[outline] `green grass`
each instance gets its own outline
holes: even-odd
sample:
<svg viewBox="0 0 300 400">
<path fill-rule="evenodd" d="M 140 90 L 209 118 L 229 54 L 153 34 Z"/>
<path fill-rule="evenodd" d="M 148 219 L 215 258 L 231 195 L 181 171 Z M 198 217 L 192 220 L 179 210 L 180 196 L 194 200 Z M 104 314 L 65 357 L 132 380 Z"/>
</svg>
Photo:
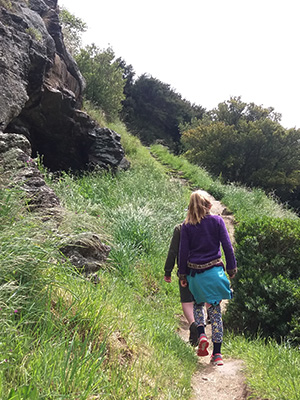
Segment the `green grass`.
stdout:
<svg viewBox="0 0 300 400">
<path fill-rule="evenodd" d="M 98 171 L 80 176 L 62 175 L 48 180 L 59 196 L 66 210 L 57 235 L 55 225 L 41 223 L 28 213 L 17 193 L 3 190 L 1 200 L 1 214 L 3 230 L 0 235 L 1 245 L 2 306 L 7 310 L 2 316 L 8 328 L 0 334 L 3 358 L 0 373 L 0 392 L 3 399 L 10 397 L 20 398 L 29 392 L 34 396 L 38 393 L 39 398 L 75 398 L 86 399 L 94 395 L 104 399 L 138 399 L 155 398 L 160 399 L 188 397 L 190 392 L 190 377 L 196 365 L 196 358 L 191 348 L 185 345 L 176 333 L 178 322 L 173 313 L 180 312 L 176 282 L 168 286 L 163 280 L 163 265 L 167 247 L 175 223 L 183 218 L 186 203 L 185 190 L 181 185 L 171 185 L 160 165 L 152 159 L 146 149 L 139 145 L 132 152 L 131 169 L 114 175 L 108 172 Z M 67 235 L 89 230 L 101 235 L 103 241 L 111 246 L 110 258 L 105 268 L 99 272 L 100 284 L 94 285 L 75 273 L 59 252 L 59 247 Z M 127 143 L 135 143 L 134 139 L 128 136 Z"/>
<path fill-rule="evenodd" d="M 224 353 L 228 356 L 242 359 L 245 363 L 245 373 L 248 386 L 252 394 L 251 398 L 262 398 L 275 400 L 300 399 L 300 371 L 299 367 L 300 359 L 299 349 L 285 344 L 280 345 L 271 340 L 267 343 L 262 339 L 250 340 L 242 336 L 235 336 L 226 332 L 224 342 Z M 189 181 L 191 189 L 200 188 L 206 190 L 213 195 L 233 212 L 237 222 L 250 218 L 268 216 L 291 219 L 298 219 L 297 215 L 279 203 L 276 199 L 266 195 L 262 190 L 258 189 L 251 190 L 245 187 L 233 185 L 225 185 L 214 179 L 204 170 L 190 163 L 182 157 L 171 155 L 166 148 L 160 145 L 153 145 L 150 150 L 164 166 L 167 173 L 176 174 L 183 177 Z"/>
<path fill-rule="evenodd" d="M 291 399 L 300 400 L 300 357 L 299 350 L 292 348 L 287 344 L 278 344 L 272 340 L 266 341 L 259 338 L 252 340 L 247 339 L 242 336 L 227 335 L 225 339 L 225 350 L 228 355 L 235 358 L 241 358 L 245 361 L 247 381 L 248 385 L 252 390 L 253 398 L 263 398 L 275 400 L 287 400 Z"/>
<path fill-rule="evenodd" d="M 136 138 L 128 134 L 123 125 L 117 123 L 109 126 L 122 134 L 123 145 L 132 167 L 128 170 L 115 173 L 96 171 L 76 176 L 62 174 L 59 178 L 48 175 L 47 180 L 60 198 L 65 210 L 59 229 L 54 221 L 43 223 L 27 211 L 20 191 L 2 188 L 0 192 L 0 247 L 0 272 L 1 284 L 0 297 L 1 319 L 0 346 L 2 358 L 0 362 L 0 399 L 113 399 L 188 399 L 191 394 L 190 383 L 197 364 L 197 359 L 192 348 L 181 340 L 176 332 L 179 324 L 177 314 L 182 314 L 176 278 L 170 285 L 163 282 L 163 267 L 174 225 L 183 220 L 191 189 L 168 176 L 166 167 L 151 157 L 149 150 L 142 146 Z M 261 342 L 249 341 L 242 337 L 227 336 L 224 347 L 227 355 L 244 359 L 247 366 L 246 373 L 251 390 L 262 397 L 276 399 L 299 399 L 298 375 L 299 365 L 299 351 L 271 343 L 266 346 Z M 59 251 L 60 246 L 68 235 L 88 231 L 98 233 L 104 242 L 112 247 L 107 264 L 98 272 L 99 284 L 95 285 L 75 272 Z M 239 198 L 245 189 L 235 191 L 234 187 L 225 188 L 219 183 L 214 184 L 212 178 L 204 171 L 190 167 L 190 179 L 198 179 L 191 184 L 200 186 L 200 181 L 206 183 L 204 189 L 215 188 L 231 205 L 233 211 L 242 204 L 246 210 L 246 201 Z M 266 200 L 260 192 L 247 202 L 260 204 Z M 277 204 L 269 206 L 281 212 L 287 212 Z M 282 375 L 290 385 L 283 382 Z"/>
<path fill-rule="evenodd" d="M 232 184 L 226 185 L 221 183 L 219 180 L 213 179 L 209 173 L 203 169 L 190 163 L 182 157 L 175 156 L 168 152 L 166 147 L 159 145 L 153 145 L 150 150 L 165 166 L 166 171 L 174 170 L 181 173 L 184 178 L 188 179 L 193 188 L 200 188 L 207 191 L 224 204 L 229 210 L 233 212 L 237 221 L 247 218 L 254 217 L 269 216 L 294 219 L 298 218 L 294 212 L 288 209 L 274 198 L 266 195 L 264 191 L 258 188 L 251 190 L 249 188 Z"/>
</svg>

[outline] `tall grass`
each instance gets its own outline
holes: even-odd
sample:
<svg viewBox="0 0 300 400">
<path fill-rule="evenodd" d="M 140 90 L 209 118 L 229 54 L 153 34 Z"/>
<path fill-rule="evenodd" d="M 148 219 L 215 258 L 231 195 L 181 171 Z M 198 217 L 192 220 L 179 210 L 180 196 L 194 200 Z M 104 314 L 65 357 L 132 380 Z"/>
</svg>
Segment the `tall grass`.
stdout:
<svg viewBox="0 0 300 400">
<path fill-rule="evenodd" d="M 241 358 L 245 361 L 248 385 L 252 390 L 252 398 L 263 398 L 275 400 L 287 400 L 291 399 L 300 400 L 300 357 L 299 352 L 295 348 L 291 348 L 287 343 L 278 344 L 270 339 L 266 344 L 265 340 L 258 337 L 252 341 L 242 336 L 235 336 L 231 334 L 226 337 L 225 344 L 226 352 L 233 357 Z"/>
<path fill-rule="evenodd" d="M 149 152 L 129 136 L 123 138 L 130 148 L 132 142 L 131 169 L 115 174 L 99 171 L 79 176 L 63 175 L 47 179 L 59 196 L 65 209 L 58 233 L 56 223 L 43 223 L 28 213 L 18 192 L 2 191 L 0 217 L 3 229 L 0 234 L 1 246 L 2 307 L 6 312 L 1 314 L 3 323 L 7 328 L 0 333 L 3 358 L 0 371 L 0 388 L 1 398 L 69 398 L 87 399 L 93 396 L 103 399 L 137 399 L 155 398 L 160 399 L 188 397 L 190 392 L 190 378 L 196 364 L 196 358 L 191 348 L 185 345 L 176 333 L 178 322 L 173 314 L 180 311 L 176 281 L 169 286 L 163 280 L 163 265 L 173 226 L 182 219 L 186 205 L 186 189 L 179 184 L 170 184 L 160 165 L 149 156 Z M 105 268 L 99 272 L 99 284 L 95 285 L 76 273 L 60 253 L 59 247 L 68 234 L 78 233 L 86 230 L 98 233 L 111 248 L 110 258 Z"/>
<path fill-rule="evenodd" d="M 178 372 L 173 357 L 185 355 L 183 361 L 193 360 L 189 351 L 179 339 L 169 334 L 176 326 L 176 322 L 169 319 L 170 315 L 180 311 L 177 294 L 177 287 L 163 287 L 161 283 L 163 265 L 170 237 L 174 224 L 183 219 L 190 192 L 189 185 L 182 185 L 179 180 L 170 180 L 165 167 L 151 158 L 147 149 L 141 146 L 136 139 L 122 131 L 122 140 L 133 167 L 128 171 L 120 172 L 116 175 L 98 172 L 74 179 L 73 186 L 78 185 L 80 189 L 73 191 L 87 197 L 89 204 L 85 211 L 93 213 L 96 206 L 102 211 L 101 220 L 105 230 L 110 232 L 113 244 L 110 262 L 116 273 L 116 283 L 121 278 L 125 288 L 130 287 L 135 295 L 128 301 L 118 303 L 118 309 L 122 308 L 124 315 L 133 317 L 145 341 L 155 347 L 151 356 L 164 361 L 161 366 L 166 362 Z M 296 383 L 294 394 L 279 382 L 281 378 L 272 373 L 267 388 L 263 381 L 270 372 L 273 361 L 269 356 L 271 350 L 261 342 L 259 346 L 254 342 L 249 342 L 242 337 L 237 337 L 235 351 L 232 346 L 233 339 L 225 340 L 225 352 L 229 355 L 244 359 L 247 363 L 246 374 L 250 389 L 259 396 L 272 397 L 280 385 L 279 397 L 297 399 L 299 389 Z M 207 190 L 214 188 L 215 194 L 228 201 L 230 209 L 238 211 L 240 216 L 258 213 L 274 213 L 295 218 L 294 214 L 289 211 L 259 190 L 250 190 L 232 185 L 226 186 L 218 182 L 214 184 L 212 178 L 204 171 L 183 161 L 183 165 L 189 170 L 187 176 L 192 183 Z M 292 353 L 296 363 L 300 361 L 297 351 L 284 347 L 279 347 L 274 343 L 270 343 L 273 354 L 285 352 Z M 290 369 L 288 362 L 283 365 L 287 375 L 294 382 L 299 372 Z M 260 363 L 260 370 L 255 374 L 250 354 L 255 354 Z M 60 192 L 64 187 L 63 183 L 56 185 L 56 192 Z M 180 378 L 180 382 L 185 385 L 188 383 L 187 376 Z M 73 196 L 73 206 L 69 203 L 71 208 L 79 204 Z M 175 168 L 182 169 L 182 159 Z M 182 392 L 176 386 L 175 396 Z M 247 353 L 243 350 L 248 347 L 252 350 Z M 270 364 L 264 365 L 264 360 L 269 360 Z M 170 313 L 169 304 L 173 309 Z M 149 363 L 147 368 L 152 370 Z M 289 360 L 287 355 L 284 359 Z"/>
<path fill-rule="evenodd" d="M 252 394 L 249 398 L 263 398 L 275 400 L 300 399 L 300 371 L 299 367 L 300 359 L 299 349 L 290 347 L 287 342 L 280 345 L 270 339 L 266 345 L 265 339 L 250 340 L 244 337 L 226 333 L 224 341 L 224 351 L 226 355 L 244 360 L 246 380 Z M 165 147 L 158 145 L 152 145 L 151 151 L 165 167 L 166 172 L 171 171 L 171 174 L 178 173 L 189 181 L 192 189 L 199 188 L 206 190 L 228 207 L 234 214 L 236 221 L 242 221 L 246 219 L 257 218 L 264 216 L 269 216 L 290 219 L 298 219 L 297 215 L 278 202 L 276 198 L 266 195 L 261 189 L 250 189 L 232 184 L 224 185 L 219 180 L 215 180 L 204 170 L 190 163 L 183 158 L 171 155 Z"/>
<path fill-rule="evenodd" d="M 182 172 L 184 178 L 188 179 L 191 184 L 196 188 L 200 188 L 207 191 L 224 204 L 234 213 L 236 220 L 241 220 L 245 217 L 250 218 L 250 217 L 257 218 L 265 215 L 282 218 L 284 217 L 294 219 L 298 218 L 294 212 L 288 209 L 274 197 L 266 195 L 264 191 L 258 188 L 250 189 L 239 185 L 231 184 L 223 184 L 217 179 L 213 179 L 211 175 L 203 169 L 190 163 L 182 157 L 175 156 L 170 153 L 166 147 L 159 145 L 152 145 L 151 151 L 165 166 L 166 170 L 173 169 Z"/>
<path fill-rule="evenodd" d="M 120 124 L 109 126 L 122 134 L 122 142 L 131 165 L 129 170 L 115 173 L 96 171 L 76 176 L 64 174 L 58 177 L 48 176 L 48 181 L 66 209 L 58 229 L 56 221 L 44 223 L 28 212 L 18 190 L 0 189 L 0 239 L 1 319 L 0 346 L 2 358 L 0 362 L 0 399 L 27 399 L 174 399 L 189 398 L 191 394 L 190 381 L 197 362 L 193 349 L 177 336 L 178 320 L 176 315 L 181 313 L 177 278 L 170 285 L 163 282 L 163 267 L 174 225 L 183 220 L 190 192 L 189 187 L 176 180 L 170 180 L 165 167 L 151 157 L 150 152 Z M 98 273 L 99 283 L 95 284 L 77 273 L 58 250 L 67 235 L 87 231 L 98 233 L 104 242 L 111 246 L 109 260 Z M 260 366 L 259 370 L 252 369 L 250 357 L 246 359 L 246 349 L 253 344 L 240 337 L 226 340 L 225 352 L 238 357 L 244 354 L 249 373 L 249 383 L 254 392 L 270 398 L 261 382 L 271 369 L 272 359 L 267 357 L 263 347 L 257 347 L 256 361 Z M 291 369 L 299 364 L 299 355 L 286 348 L 280 347 L 280 352 L 291 351 L 293 355 L 283 357 L 286 377 L 293 381 L 296 395 L 292 396 L 286 385 L 280 384 L 281 398 L 297 399 L 297 375 Z M 204 172 L 195 170 L 191 177 L 202 174 L 208 188 L 214 186 L 210 177 Z M 274 372 L 270 381 L 269 393 L 275 393 L 279 384 Z M 273 346 L 274 355 L 279 348 Z M 264 366 L 263 359 L 270 360 Z M 222 192 L 223 186 L 216 184 Z"/>
</svg>

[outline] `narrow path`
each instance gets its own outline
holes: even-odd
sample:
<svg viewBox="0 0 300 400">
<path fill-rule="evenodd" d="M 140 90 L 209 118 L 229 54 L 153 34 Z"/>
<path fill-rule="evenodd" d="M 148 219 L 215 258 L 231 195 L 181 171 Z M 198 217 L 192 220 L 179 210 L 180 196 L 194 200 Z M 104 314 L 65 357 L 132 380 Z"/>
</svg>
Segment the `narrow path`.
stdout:
<svg viewBox="0 0 300 400">
<path fill-rule="evenodd" d="M 248 392 L 243 373 L 243 362 L 240 360 L 228 358 L 224 358 L 224 366 L 214 366 L 210 364 L 210 356 L 200 357 L 199 356 L 198 361 L 197 369 L 192 378 L 192 396 L 189 400 L 247 400 L 250 393 Z M 183 316 L 180 318 L 180 327 L 179 334 L 183 340 L 188 341 L 189 333 L 188 324 Z M 209 340 L 211 340 L 211 330 L 209 324 L 206 328 L 206 332 Z M 211 344 L 208 349 L 209 351 L 211 348 Z"/>
<path fill-rule="evenodd" d="M 245 382 L 245 377 L 243 373 L 244 365 L 242 360 L 223 357 L 224 361 L 224 366 L 214 366 L 210 364 L 210 356 L 198 357 L 197 369 L 192 378 L 191 386 L 192 388 L 192 397 L 188 400 L 247 400 L 251 394 Z M 234 244 L 234 217 L 221 202 L 217 201 L 213 196 L 206 192 L 212 204 L 211 212 L 217 215 L 221 215 L 224 220 L 227 229 L 232 242 Z M 181 314 L 180 319 L 179 335 L 184 341 L 188 342 L 189 336 L 189 326 L 184 316 Z M 183 184 L 190 186 L 190 182 L 182 176 L 182 172 L 175 170 L 169 170 L 170 178 L 179 181 Z M 208 324 L 205 331 L 210 342 L 209 350 L 211 355 L 211 328 Z M 223 313 L 226 308 L 226 300 L 221 303 Z M 197 189 L 191 186 L 191 191 Z M 158 159 L 154 154 L 151 155 L 155 158 Z"/>
<path fill-rule="evenodd" d="M 210 356 L 198 358 L 197 370 L 192 379 L 192 386 L 193 394 L 190 400 L 240 400 L 244 400 L 248 398 L 250 394 L 245 383 L 245 378 L 243 374 L 243 370 L 244 366 L 242 361 L 236 359 L 224 358 L 224 366 L 214 366 L 210 364 Z M 232 241 L 234 243 L 234 217 L 227 213 L 226 208 L 212 196 L 208 194 L 212 205 L 211 212 L 222 216 Z M 188 341 L 189 333 L 188 324 L 184 317 L 181 315 L 179 334 L 183 340 Z M 210 342 L 211 344 L 211 327 L 207 324 L 206 333 Z M 223 301 L 223 312 L 227 303 Z M 211 350 L 211 345 L 207 350 Z"/>
</svg>

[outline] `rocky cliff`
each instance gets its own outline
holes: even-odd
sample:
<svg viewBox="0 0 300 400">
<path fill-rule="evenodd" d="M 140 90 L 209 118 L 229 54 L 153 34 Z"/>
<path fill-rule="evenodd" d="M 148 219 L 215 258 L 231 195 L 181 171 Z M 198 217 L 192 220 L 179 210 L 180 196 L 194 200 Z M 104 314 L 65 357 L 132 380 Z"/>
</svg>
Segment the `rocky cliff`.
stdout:
<svg viewBox="0 0 300 400">
<path fill-rule="evenodd" d="M 101 128 L 85 113 L 81 111 L 84 81 L 76 64 L 64 46 L 56 0 L 0 0 L 0 190 L 6 186 L 22 188 L 28 211 L 35 212 L 35 216 L 45 222 L 50 221 L 54 234 L 65 239 L 60 250 L 76 269 L 89 276 L 103 266 L 111 248 L 102 243 L 97 233 L 87 232 L 69 237 L 60 231 L 60 225 L 65 213 L 59 199 L 51 188 L 46 185 L 44 178 L 33 158 L 38 154 L 43 156 L 43 162 L 51 171 L 68 170 L 81 170 L 96 166 L 115 169 L 128 165 L 124 157 L 124 152 L 120 142 L 120 136 L 107 128 Z"/>
<path fill-rule="evenodd" d="M 117 133 L 106 128 L 101 128 L 85 113 L 80 110 L 82 103 L 82 95 L 84 88 L 84 81 L 76 64 L 66 49 L 63 40 L 58 11 L 57 0 L 0 0 L 0 112 L 0 131 L 9 134 L 20 134 L 25 136 L 31 144 L 33 158 L 38 154 L 42 155 L 44 164 L 53 171 L 70 169 L 77 170 L 85 169 L 92 165 L 115 168 L 119 166 L 124 157 L 124 152 L 120 142 L 120 137 Z"/>
</svg>

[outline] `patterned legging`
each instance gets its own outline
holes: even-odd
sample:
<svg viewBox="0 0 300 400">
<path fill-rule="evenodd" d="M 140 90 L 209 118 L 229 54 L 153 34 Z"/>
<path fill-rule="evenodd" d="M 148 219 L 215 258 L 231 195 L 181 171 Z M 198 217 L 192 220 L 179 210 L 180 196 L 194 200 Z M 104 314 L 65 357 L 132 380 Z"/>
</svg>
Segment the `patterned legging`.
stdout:
<svg viewBox="0 0 300 400">
<path fill-rule="evenodd" d="M 216 305 L 210 305 L 207 311 L 211 322 L 212 332 L 212 343 L 222 343 L 223 339 L 223 324 L 220 304 Z M 205 326 L 205 319 L 204 308 L 202 304 L 198 304 L 194 303 L 194 315 L 197 326 Z"/>
</svg>

